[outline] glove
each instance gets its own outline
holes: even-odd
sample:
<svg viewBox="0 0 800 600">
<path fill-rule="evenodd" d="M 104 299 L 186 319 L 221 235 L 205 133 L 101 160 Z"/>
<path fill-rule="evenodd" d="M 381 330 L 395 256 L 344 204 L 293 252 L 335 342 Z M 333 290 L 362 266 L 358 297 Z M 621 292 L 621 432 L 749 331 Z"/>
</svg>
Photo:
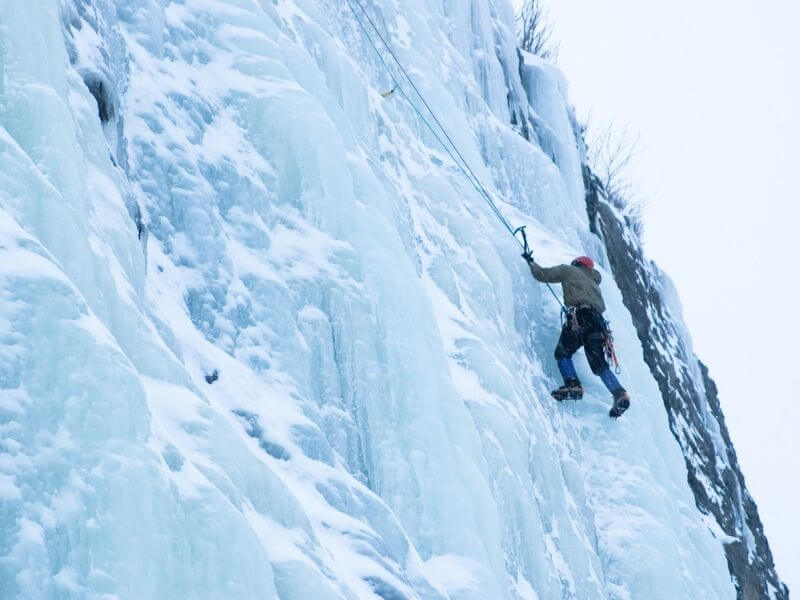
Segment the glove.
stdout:
<svg viewBox="0 0 800 600">
<path fill-rule="evenodd" d="M 533 262 L 532 252 L 528 251 L 521 254 L 522 257 L 529 263 Z"/>
</svg>

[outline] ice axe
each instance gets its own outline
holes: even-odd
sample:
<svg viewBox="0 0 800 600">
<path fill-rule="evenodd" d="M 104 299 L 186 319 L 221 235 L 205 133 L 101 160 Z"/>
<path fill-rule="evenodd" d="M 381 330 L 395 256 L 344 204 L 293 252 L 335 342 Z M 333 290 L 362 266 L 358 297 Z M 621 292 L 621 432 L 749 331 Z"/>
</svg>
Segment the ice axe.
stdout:
<svg viewBox="0 0 800 600">
<path fill-rule="evenodd" d="M 523 252 L 522 257 L 529 261 L 532 259 L 532 254 L 528 242 L 525 229 L 526 229 L 526 226 L 521 226 L 514 230 L 513 234 L 516 238 L 517 233 L 521 233 L 523 242 Z"/>
</svg>

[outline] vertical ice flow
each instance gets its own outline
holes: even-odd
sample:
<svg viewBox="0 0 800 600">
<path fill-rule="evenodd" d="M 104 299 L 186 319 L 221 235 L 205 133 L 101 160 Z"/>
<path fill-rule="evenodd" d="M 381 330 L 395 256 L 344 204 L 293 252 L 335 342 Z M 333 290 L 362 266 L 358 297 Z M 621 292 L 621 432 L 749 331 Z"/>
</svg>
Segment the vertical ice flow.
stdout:
<svg viewBox="0 0 800 600">
<path fill-rule="evenodd" d="M 603 286 L 635 407 L 619 422 L 609 422 L 607 395 L 579 356 L 576 362 L 589 394 L 582 404 L 558 407 L 547 396 L 557 374 L 551 354 L 559 328 L 556 302 L 530 279 L 516 245 L 400 95 L 381 96 L 392 84 L 344 2 L 329 0 L 65 0 L 59 4 L 0 0 L 0 597 L 234 598 L 733 598 L 721 545 L 694 506 L 682 460 L 615 283 L 607 274 Z M 605 262 L 585 220 L 580 148 L 562 76 L 553 68 L 515 51 L 511 8 L 505 0 L 363 2 L 476 173 L 513 224 L 527 223 L 538 259 L 551 264 L 587 251 Z"/>
</svg>

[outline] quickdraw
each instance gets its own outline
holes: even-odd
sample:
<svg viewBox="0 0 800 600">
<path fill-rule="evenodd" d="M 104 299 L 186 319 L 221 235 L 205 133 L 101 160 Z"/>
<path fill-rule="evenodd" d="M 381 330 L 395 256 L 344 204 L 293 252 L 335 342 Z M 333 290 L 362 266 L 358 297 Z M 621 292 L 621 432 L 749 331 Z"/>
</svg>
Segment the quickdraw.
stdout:
<svg viewBox="0 0 800 600">
<path fill-rule="evenodd" d="M 608 321 L 606 321 L 606 328 L 607 332 L 605 337 L 604 348 L 607 361 L 614 365 L 614 371 L 616 374 L 620 374 L 621 370 L 620 364 L 615 350 L 614 339 Z"/>
<path fill-rule="evenodd" d="M 562 328 L 564 323 L 564 319 L 566 319 L 573 331 L 578 332 L 580 331 L 580 325 L 577 316 L 577 307 L 571 306 L 572 307 L 562 309 Z"/>
</svg>

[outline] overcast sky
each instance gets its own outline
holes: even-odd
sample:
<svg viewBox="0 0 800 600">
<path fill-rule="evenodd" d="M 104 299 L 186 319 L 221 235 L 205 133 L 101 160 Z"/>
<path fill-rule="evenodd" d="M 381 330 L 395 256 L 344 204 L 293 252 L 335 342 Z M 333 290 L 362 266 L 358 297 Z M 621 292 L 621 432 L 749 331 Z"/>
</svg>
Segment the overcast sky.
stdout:
<svg viewBox="0 0 800 600">
<path fill-rule="evenodd" d="M 560 45 L 559 63 L 570 83 L 570 96 L 580 116 L 590 112 L 593 122 L 613 121 L 641 134 L 642 150 L 632 171 L 647 199 L 645 243 L 649 255 L 672 277 L 678 288 L 698 355 L 708 366 L 719 387 L 722 405 L 749 489 L 758 504 L 780 575 L 796 592 L 800 591 L 800 530 L 799 505 L 800 445 L 796 442 L 800 420 L 800 366 L 796 365 L 800 342 L 800 251 L 796 247 L 800 192 L 800 35 L 800 2 L 772 0 L 673 0 L 664 3 L 633 0 L 546 0 Z"/>
</svg>

